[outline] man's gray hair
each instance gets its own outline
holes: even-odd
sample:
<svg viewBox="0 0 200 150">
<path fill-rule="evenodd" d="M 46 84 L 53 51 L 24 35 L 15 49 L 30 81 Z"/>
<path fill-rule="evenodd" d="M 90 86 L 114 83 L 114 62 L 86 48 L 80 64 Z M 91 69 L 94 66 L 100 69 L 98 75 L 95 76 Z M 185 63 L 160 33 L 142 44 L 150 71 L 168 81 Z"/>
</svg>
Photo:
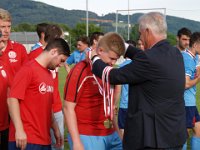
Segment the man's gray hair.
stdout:
<svg viewBox="0 0 200 150">
<path fill-rule="evenodd" d="M 162 13 L 158 12 L 151 12 L 146 14 L 145 14 L 140 17 L 138 21 L 139 25 L 139 29 L 143 29 L 142 30 L 146 29 L 150 29 L 156 37 L 157 36 L 162 36 L 163 38 L 167 38 L 167 27 L 166 18 Z"/>
</svg>

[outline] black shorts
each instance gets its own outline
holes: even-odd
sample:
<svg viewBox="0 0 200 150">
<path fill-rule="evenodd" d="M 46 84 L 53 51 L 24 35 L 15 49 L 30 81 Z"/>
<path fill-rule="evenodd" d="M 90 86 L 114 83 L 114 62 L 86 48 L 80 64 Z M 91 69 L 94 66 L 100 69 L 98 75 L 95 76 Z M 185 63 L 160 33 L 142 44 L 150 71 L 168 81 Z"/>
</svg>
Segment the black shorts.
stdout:
<svg viewBox="0 0 200 150">
<path fill-rule="evenodd" d="M 200 121 L 200 117 L 196 106 L 187 106 L 185 107 L 186 113 L 186 127 L 189 128 L 193 128 L 195 125 L 195 123 Z"/>
<path fill-rule="evenodd" d="M 126 117 L 127 115 L 127 111 L 128 109 L 119 108 L 118 117 L 118 123 L 119 129 L 124 129 Z"/>
</svg>

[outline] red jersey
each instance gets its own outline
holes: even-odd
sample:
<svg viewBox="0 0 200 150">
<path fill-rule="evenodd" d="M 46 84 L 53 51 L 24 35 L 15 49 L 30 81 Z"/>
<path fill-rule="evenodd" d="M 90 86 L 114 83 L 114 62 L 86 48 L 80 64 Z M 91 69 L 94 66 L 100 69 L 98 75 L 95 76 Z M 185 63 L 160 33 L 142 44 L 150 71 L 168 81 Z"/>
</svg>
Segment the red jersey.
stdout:
<svg viewBox="0 0 200 150">
<path fill-rule="evenodd" d="M 58 70 L 54 70 L 56 71 L 51 71 L 52 73 L 55 84 L 54 87 L 54 94 L 53 92 L 54 96 L 53 107 L 53 112 L 55 112 L 53 113 L 58 112 L 62 110 L 62 104 L 59 91 L 58 88 Z M 37 57 L 43 52 L 43 48 L 41 47 L 40 47 L 35 50 L 30 52 L 29 56 L 29 60 L 35 59 Z"/>
<path fill-rule="evenodd" d="M 103 96 L 100 94 L 98 85 L 94 77 L 93 76 L 90 65 L 86 61 L 82 61 L 77 64 L 72 69 L 67 77 L 65 86 L 64 99 L 65 100 L 67 101 L 76 103 L 75 111 L 77 119 L 78 129 L 80 134 L 88 135 L 101 136 L 105 136 L 110 134 L 114 132 L 114 128 L 110 128 L 106 129 L 104 125 L 104 120 L 105 122 L 106 118 L 104 114 L 104 107 Z M 97 77 L 96 77 L 99 83 L 102 84 L 101 80 Z"/>
<path fill-rule="evenodd" d="M 20 113 L 23 124 L 24 129 L 27 135 L 27 139 L 28 143 L 47 145 L 51 144 L 50 133 L 51 121 L 52 111 L 52 107 L 54 84 L 51 72 L 47 69 L 41 66 L 36 60 L 32 60 L 24 65 L 16 75 L 12 84 L 10 93 L 9 97 L 17 98 L 19 101 L 20 109 Z M 15 141 L 15 130 L 14 125 L 11 120 L 9 131 L 9 141 Z"/>
<path fill-rule="evenodd" d="M 43 52 L 43 48 L 41 47 L 40 47 L 36 49 L 35 50 L 30 52 L 28 56 L 29 60 L 35 59 L 37 57 Z"/>
<path fill-rule="evenodd" d="M 0 116 L 0 131 L 2 131 L 8 128 L 9 126 L 9 114 L 8 110 L 7 101 L 8 88 L 10 87 L 11 79 L 10 71 L 8 69 L 10 68 L 6 66 L 0 61 L 0 84 L 1 82 L 0 87 L 0 111 L 1 109 Z"/>
<path fill-rule="evenodd" d="M 2 56 L 0 57 L 0 61 L 1 60 L 5 63 L 10 65 L 13 75 L 14 74 L 19 70 L 22 65 L 28 61 L 28 56 L 25 48 L 22 44 L 9 40 L 8 41 L 7 46 L 5 50 L 5 51 L 2 52 Z"/>
<path fill-rule="evenodd" d="M 53 104 L 53 111 L 54 113 L 58 112 L 62 110 L 62 104 L 60 95 L 58 87 L 59 83 L 58 78 L 58 69 L 60 68 L 56 68 L 53 72 L 52 70 L 51 72 L 53 76 L 54 82 L 54 90 L 53 97 L 54 97 L 53 101 L 54 99 Z"/>
</svg>

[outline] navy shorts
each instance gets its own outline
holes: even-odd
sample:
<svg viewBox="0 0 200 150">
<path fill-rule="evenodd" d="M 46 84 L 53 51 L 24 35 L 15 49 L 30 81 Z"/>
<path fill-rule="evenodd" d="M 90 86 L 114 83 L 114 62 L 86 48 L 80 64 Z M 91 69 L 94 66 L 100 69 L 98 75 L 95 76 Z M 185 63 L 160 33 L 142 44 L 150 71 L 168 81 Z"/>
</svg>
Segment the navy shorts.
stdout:
<svg viewBox="0 0 200 150">
<path fill-rule="evenodd" d="M 127 114 L 128 109 L 120 108 L 119 107 L 118 118 L 118 123 L 119 129 L 124 129 L 125 125 L 125 122 Z"/>
<path fill-rule="evenodd" d="M 196 106 L 187 106 L 185 107 L 186 113 L 186 127 L 189 128 L 193 128 L 195 125 L 195 123 L 200 121 L 200 117 Z"/>
<path fill-rule="evenodd" d="M 27 143 L 26 150 L 51 150 L 51 145 L 45 145 L 33 144 Z M 21 150 L 21 149 L 16 147 L 16 142 L 9 142 L 9 147 L 8 145 L 9 149 L 10 150 Z"/>
</svg>

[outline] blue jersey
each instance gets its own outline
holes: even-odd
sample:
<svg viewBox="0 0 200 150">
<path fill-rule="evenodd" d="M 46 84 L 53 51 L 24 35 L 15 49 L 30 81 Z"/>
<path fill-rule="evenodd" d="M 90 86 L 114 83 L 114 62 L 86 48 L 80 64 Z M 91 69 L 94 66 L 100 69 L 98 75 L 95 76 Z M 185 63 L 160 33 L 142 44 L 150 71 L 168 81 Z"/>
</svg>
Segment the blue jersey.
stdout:
<svg viewBox="0 0 200 150">
<path fill-rule="evenodd" d="M 123 86 L 122 84 L 121 92 L 120 103 L 119 108 L 123 108 L 126 109 L 128 108 L 128 94 L 129 88 L 128 84 L 124 84 Z M 119 65 L 119 67 L 122 67 L 130 63 L 131 63 L 132 60 L 128 59 L 127 58 L 124 62 Z"/>
<path fill-rule="evenodd" d="M 198 55 L 194 56 L 187 50 L 183 52 L 182 53 L 184 61 L 185 71 L 186 76 L 189 76 L 192 81 L 195 77 L 196 71 L 196 67 L 198 64 L 199 60 Z M 196 85 L 193 86 L 185 90 L 184 95 L 185 106 L 196 106 Z"/>
<path fill-rule="evenodd" d="M 74 50 L 74 52 L 67 58 L 66 63 L 70 65 L 72 64 L 76 64 L 81 61 L 85 59 L 86 57 L 86 53 L 84 53 L 90 49 L 88 47 L 85 51 L 81 52 L 78 50 Z"/>
</svg>

